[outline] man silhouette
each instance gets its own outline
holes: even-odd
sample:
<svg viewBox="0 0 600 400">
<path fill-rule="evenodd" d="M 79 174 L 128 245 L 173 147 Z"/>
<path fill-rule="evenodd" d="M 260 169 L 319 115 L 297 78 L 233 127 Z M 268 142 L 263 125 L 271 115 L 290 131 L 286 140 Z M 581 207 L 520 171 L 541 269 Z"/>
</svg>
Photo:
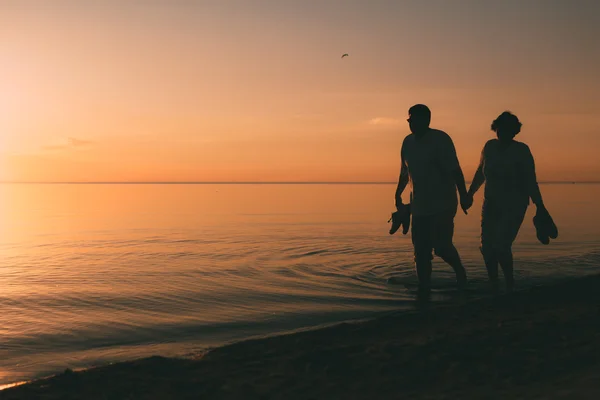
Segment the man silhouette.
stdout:
<svg viewBox="0 0 600 400">
<path fill-rule="evenodd" d="M 457 250 L 453 244 L 454 220 L 458 207 L 457 188 L 460 195 L 462 208 L 466 214 L 468 199 L 464 177 L 458 160 L 453 142 L 449 135 L 442 131 L 430 128 L 431 113 L 428 107 L 420 103 L 410 108 L 408 120 L 411 132 L 403 141 L 401 152 L 401 171 L 395 197 L 397 211 L 405 212 L 406 208 L 402 202 L 402 194 L 410 180 L 413 190 L 410 210 L 412 214 L 412 227 L 411 231 L 416 269 L 420 292 L 430 292 L 433 252 L 440 257 L 455 270 L 458 288 L 464 288 L 466 281 L 466 273 Z"/>
</svg>

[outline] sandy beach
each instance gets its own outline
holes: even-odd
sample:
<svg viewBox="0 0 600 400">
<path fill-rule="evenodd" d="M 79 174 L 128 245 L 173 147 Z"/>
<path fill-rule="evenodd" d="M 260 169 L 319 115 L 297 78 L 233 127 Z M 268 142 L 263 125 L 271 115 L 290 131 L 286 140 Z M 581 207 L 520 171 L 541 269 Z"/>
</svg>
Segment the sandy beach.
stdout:
<svg viewBox="0 0 600 400">
<path fill-rule="evenodd" d="M 600 276 L 588 276 L 498 297 L 473 300 L 461 298 L 451 304 L 431 306 L 425 305 L 418 311 L 401 313 L 365 322 L 343 324 L 323 329 L 243 342 L 215 349 L 192 360 L 155 357 L 101 367 L 85 371 L 65 373 L 0 392 L 0 399 L 242 399 L 265 399 L 470 398 L 554 398 L 600 398 Z"/>
</svg>

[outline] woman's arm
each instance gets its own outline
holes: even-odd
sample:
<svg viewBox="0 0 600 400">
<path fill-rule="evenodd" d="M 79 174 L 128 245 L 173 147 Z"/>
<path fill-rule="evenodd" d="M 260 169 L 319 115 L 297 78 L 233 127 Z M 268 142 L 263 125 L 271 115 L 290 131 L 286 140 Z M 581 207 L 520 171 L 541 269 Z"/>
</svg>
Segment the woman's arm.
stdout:
<svg viewBox="0 0 600 400">
<path fill-rule="evenodd" d="M 525 157 L 524 168 L 526 184 L 528 194 L 534 204 L 538 207 L 544 207 L 543 202 L 536 175 L 534 158 L 528 146 L 525 145 L 526 152 L 525 153 Z"/>
<path fill-rule="evenodd" d="M 478 167 L 476 171 L 470 186 L 468 193 L 470 196 L 474 196 L 474 195 L 483 184 L 485 181 L 485 176 L 483 172 L 483 167 L 484 163 L 487 144 L 482 150 L 480 158 L 480 162 Z"/>
</svg>

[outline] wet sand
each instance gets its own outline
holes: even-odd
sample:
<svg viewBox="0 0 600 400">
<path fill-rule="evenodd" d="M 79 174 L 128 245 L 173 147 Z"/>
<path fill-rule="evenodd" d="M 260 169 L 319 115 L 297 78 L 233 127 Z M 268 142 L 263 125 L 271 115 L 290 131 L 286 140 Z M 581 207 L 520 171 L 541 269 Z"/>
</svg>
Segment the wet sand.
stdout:
<svg viewBox="0 0 600 400">
<path fill-rule="evenodd" d="M 397 314 L 366 322 L 343 324 L 323 329 L 243 342 L 215 349 L 193 360 L 156 357 L 111 365 L 80 372 L 68 371 L 57 376 L 1 391 L 0 399 L 363 399 L 456 399 L 461 398 L 510 399 L 600 399 L 600 275 L 572 280 L 502 296 L 475 300 L 460 298 L 451 304 L 431 306 L 424 304 L 419 311 Z"/>
</svg>

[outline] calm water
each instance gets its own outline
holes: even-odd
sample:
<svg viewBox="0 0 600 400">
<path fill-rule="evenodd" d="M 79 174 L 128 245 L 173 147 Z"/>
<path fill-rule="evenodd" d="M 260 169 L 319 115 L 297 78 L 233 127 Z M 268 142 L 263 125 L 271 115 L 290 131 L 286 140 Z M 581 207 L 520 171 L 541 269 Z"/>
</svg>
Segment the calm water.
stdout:
<svg viewBox="0 0 600 400">
<path fill-rule="evenodd" d="M 386 278 L 395 275 L 413 276 L 410 236 L 388 235 L 386 222 L 393 207 L 394 185 L 0 185 L 0 385 L 75 368 L 152 355 L 185 356 L 212 346 L 251 337 L 367 317 L 412 307 L 414 297 L 402 287 L 386 285 Z M 600 194 L 600 185 L 554 185 L 542 185 L 545 201 L 560 229 L 560 239 L 546 247 L 536 241 L 531 220 L 531 207 L 515 247 L 518 283 L 523 286 L 597 272 L 600 258 L 600 212 L 596 204 Z M 457 216 L 456 244 L 474 281 L 486 278 L 478 248 L 480 193 L 470 214 Z M 453 281 L 451 270 L 436 260 L 434 280 L 441 283 Z"/>
</svg>

